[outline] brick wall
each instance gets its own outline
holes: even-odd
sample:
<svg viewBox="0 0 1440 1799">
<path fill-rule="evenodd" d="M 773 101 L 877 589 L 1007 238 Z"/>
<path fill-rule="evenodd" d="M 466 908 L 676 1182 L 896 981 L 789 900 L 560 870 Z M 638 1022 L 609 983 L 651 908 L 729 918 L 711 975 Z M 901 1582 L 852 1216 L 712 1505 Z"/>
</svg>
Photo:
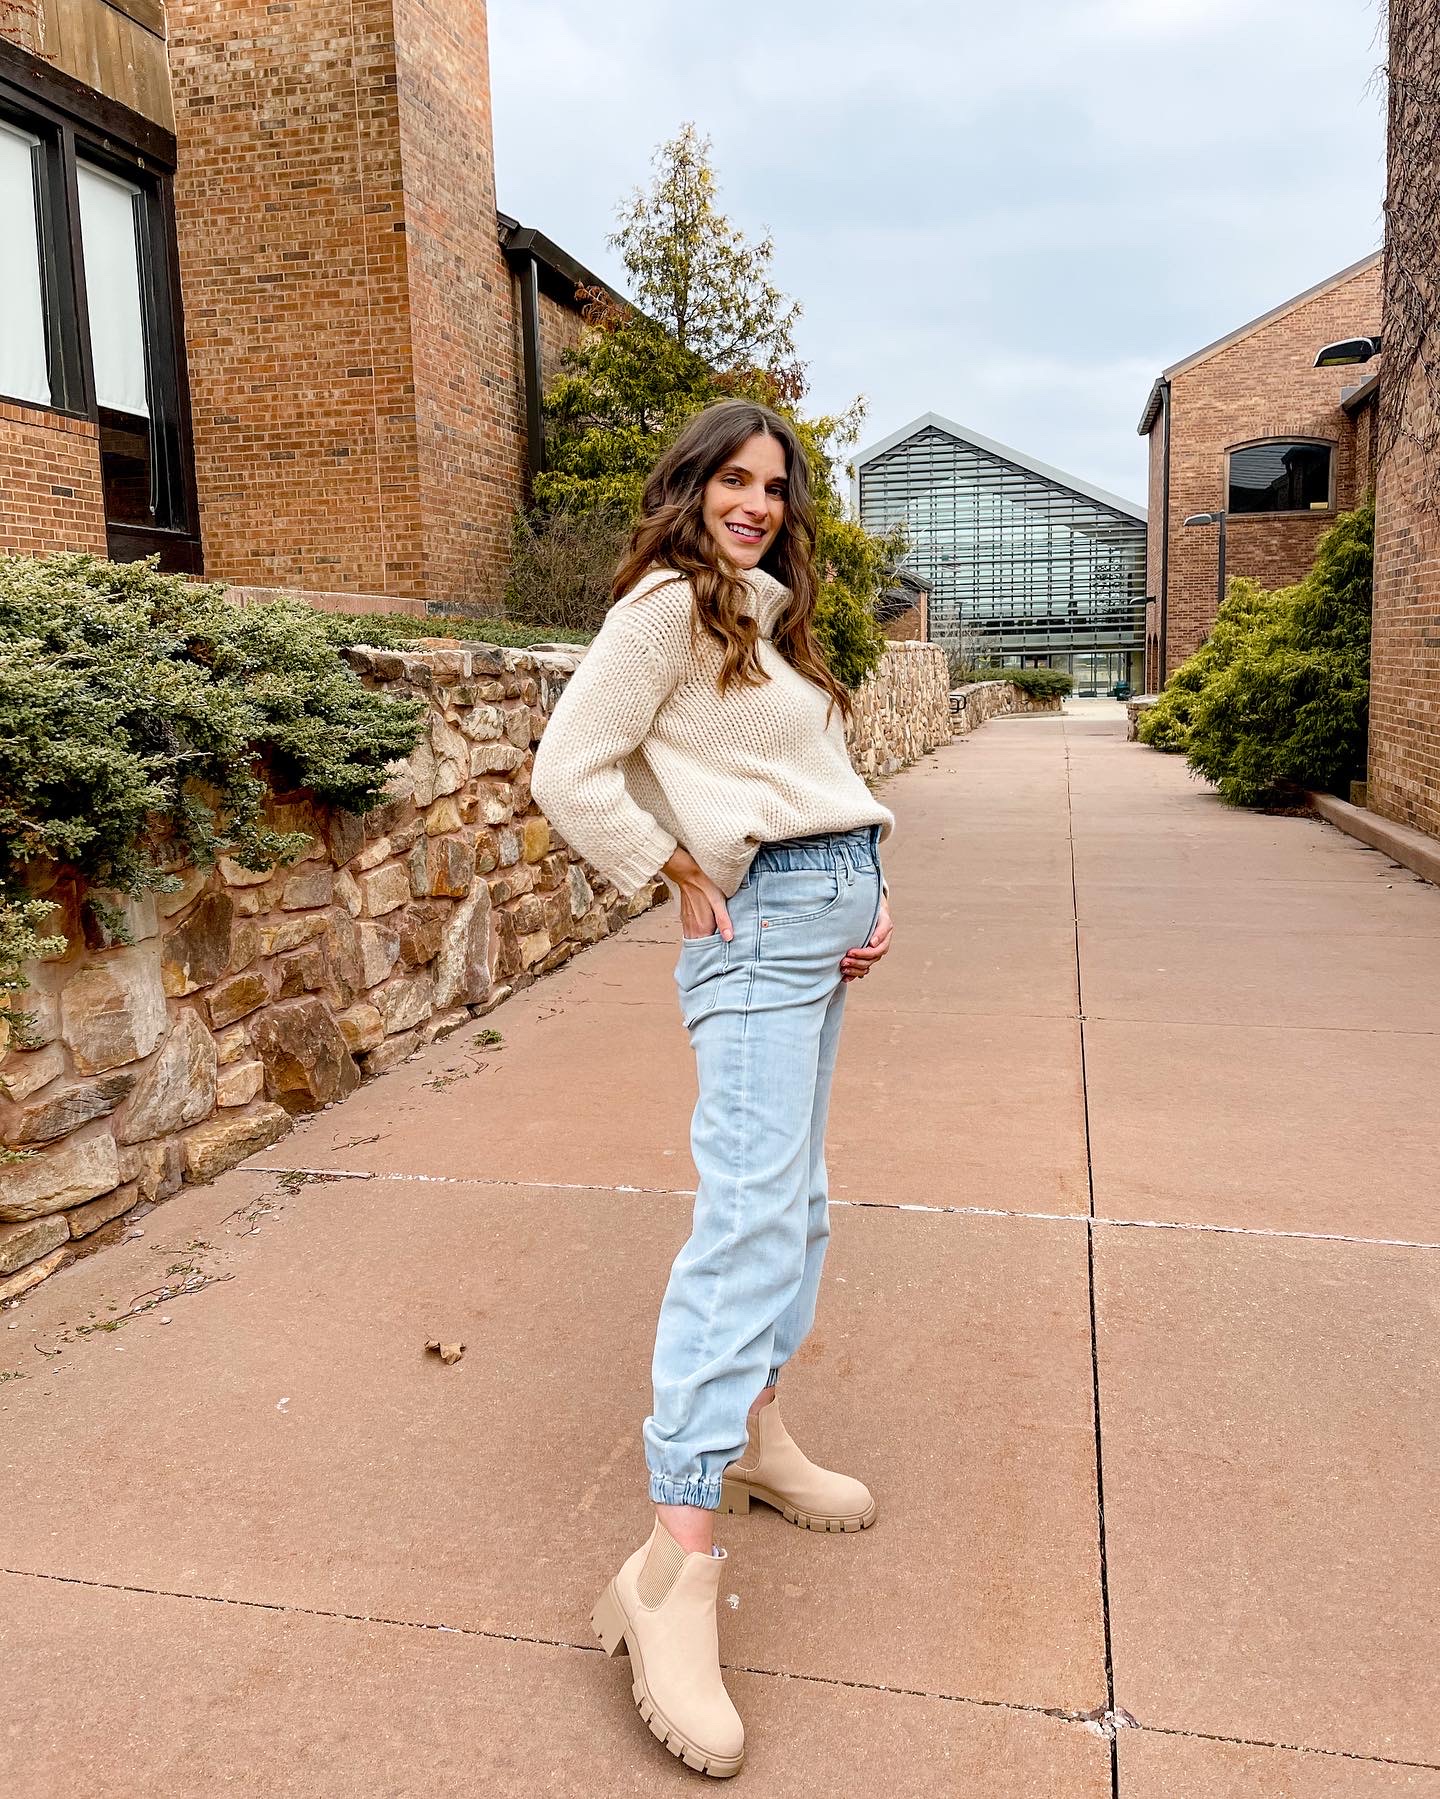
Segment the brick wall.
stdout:
<svg viewBox="0 0 1440 1799">
<path fill-rule="evenodd" d="M 42 554 L 62 550 L 107 553 L 96 427 L 90 421 L 66 417 L 43 409 L 0 403 L 0 468 L 5 472 L 0 494 L 0 553 Z"/>
<path fill-rule="evenodd" d="M 393 28 L 388 0 L 308 0 L 304 6 L 249 0 L 170 0 L 168 15 L 180 165 L 176 191 L 197 471 L 207 574 L 247 584 L 418 596 L 423 580 L 420 508 Z"/>
<path fill-rule="evenodd" d="M 1376 467 L 1378 411 L 1376 396 L 1372 393 L 1368 401 L 1358 407 L 1353 416 L 1355 443 L 1355 486 L 1358 497 L 1375 487 Z"/>
<path fill-rule="evenodd" d="M 511 516 L 520 499 L 524 450 L 524 405 L 516 343 L 512 281 L 497 235 L 485 8 L 469 0 L 394 0 L 401 161 L 408 246 L 409 293 L 426 597 L 442 605 L 483 603 L 499 599 L 509 550 Z"/>
<path fill-rule="evenodd" d="M 542 291 L 539 296 L 540 334 L 542 381 L 545 386 L 560 372 L 563 354 L 567 350 L 578 347 L 585 327 L 581 312 L 575 303 L 564 304 Z"/>
<path fill-rule="evenodd" d="M 1384 816 L 1440 838 L 1440 517 L 1419 505 L 1422 478 L 1421 451 L 1404 439 L 1382 459 L 1378 475 L 1375 583 L 1373 614 L 1367 805 Z"/>
<path fill-rule="evenodd" d="M 1423 367 L 1418 366 L 1408 385 L 1396 440 L 1379 458 L 1376 480 L 1376 539 L 1367 802 L 1376 813 L 1440 838 L 1440 505 L 1435 501 L 1435 420 L 1429 408 Z M 1402 59 L 1409 79 L 1390 82 L 1388 213 L 1404 244 L 1419 246 L 1427 217 L 1417 201 L 1433 190 L 1434 175 L 1415 163 L 1433 150 L 1433 97 L 1437 89 L 1436 35 L 1428 8 L 1418 0 L 1396 0 L 1390 15 L 1390 55 Z M 1386 346 L 1379 361 L 1382 385 L 1397 374 L 1394 360 L 1408 336 L 1398 305 L 1392 333 L 1387 293 Z M 1431 311 L 1428 338 L 1418 346 L 1421 363 L 1440 354 L 1440 334 Z M 1395 256 L 1386 275 L 1399 286 L 1401 257 Z M 1433 271 L 1420 293 L 1433 296 Z"/>
<path fill-rule="evenodd" d="M 1376 261 L 1171 375 L 1171 477 L 1167 627 L 1167 676 L 1200 645 L 1216 615 L 1217 530 L 1182 527 L 1186 515 L 1226 508 L 1226 449 L 1255 439 L 1284 436 L 1319 438 L 1334 443 L 1334 509 L 1298 515 L 1239 515 L 1229 519 L 1227 573 L 1252 577 L 1268 587 L 1287 586 L 1307 572 L 1319 537 L 1357 498 L 1355 431 L 1339 404 L 1341 389 L 1355 382 L 1354 369 L 1313 369 L 1314 352 L 1327 341 L 1379 329 L 1380 273 Z M 1151 519 L 1159 519 L 1160 419 L 1151 432 Z M 1159 583 L 1158 534 L 1151 530 L 1152 582 Z"/>
<path fill-rule="evenodd" d="M 473 609 L 499 597 L 508 563 L 512 512 L 525 496 L 525 410 L 516 287 L 497 238 L 485 6 L 465 0 L 169 0 L 168 31 L 178 153 L 176 203 L 201 531 L 207 574 L 244 589 L 362 596 L 365 607 Z M 52 11 L 77 43 L 87 20 L 114 19 L 124 31 L 144 29 L 99 0 L 0 0 L 0 34 L 44 52 Z M 569 295 L 541 297 L 542 358 L 547 379 L 582 329 Z M 43 551 L 67 540 L 61 507 L 48 538 L 35 517 L 24 541 Z M 146 34 L 164 75 L 164 42 Z"/>
<path fill-rule="evenodd" d="M 893 642 L 907 642 L 922 643 L 928 641 L 928 599 L 922 594 L 908 610 L 884 622 L 882 629 L 886 638 Z"/>
</svg>

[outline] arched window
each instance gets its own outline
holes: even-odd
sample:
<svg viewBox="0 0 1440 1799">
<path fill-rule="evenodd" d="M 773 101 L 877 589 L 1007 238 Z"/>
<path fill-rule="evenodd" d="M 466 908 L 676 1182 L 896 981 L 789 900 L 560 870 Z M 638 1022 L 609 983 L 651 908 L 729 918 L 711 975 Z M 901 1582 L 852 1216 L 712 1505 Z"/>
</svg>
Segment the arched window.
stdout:
<svg viewBox="0 0 1440 1799">
<path fill-rule="evenodd" d="M 1233 448 L 1228 453 L 1228 513 L 1242 514 L 1328 510 L 1332 505 L 1332 443 L 1318 440 L 1277 439 Z"/>
</svg>

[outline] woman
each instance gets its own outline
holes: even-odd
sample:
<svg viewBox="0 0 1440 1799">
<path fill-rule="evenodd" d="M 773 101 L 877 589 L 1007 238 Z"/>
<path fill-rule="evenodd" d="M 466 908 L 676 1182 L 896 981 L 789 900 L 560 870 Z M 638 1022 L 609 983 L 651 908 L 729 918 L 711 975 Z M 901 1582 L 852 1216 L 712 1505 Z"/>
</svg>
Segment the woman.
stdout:
<svg viewBox="0 0 1440 1799">
<path fill-rule="evenodd" d="M 534 798 L 567 841 L 628 896 L 660 872 L 678 889 L 682 935 L 676 979 L 700 1084 L 690 1140 L 699 1178 L 691 1236 L 674 1262 L 661 1308 L 653 1360 L 654 1409 L 643 1430 L 656 1525 L 601 1596 L 591 1620 L 608 1654 L 628 1648 L 641 1715 L 674 1755 L 716 1777 L 739 1772 L 744 1730 L 720 1678 L 715 1607 L 724 1552 L 712 1547 L 715 1511 L 746 1512 L 756 1498 L 807 1529 L 851 1532 L 873 1522 L 876 1503 L 860 1481 L 813 1466 L 781 1424 L 774 1384 L 811 1327 L 828 1230 L 823 1135 L 846 986 L 885 955 L 892 931 L 876 847 L 894 820 L 853 771 L 843 734 L 850 703 L 815 642 L 814 512 L 803 449 L 786 420 L 760 405 L 726 400 L 690 421 L 646 484 L 642 518 L 614 581 L 615 606 L 557 706 L 534 759 Z"/>
</svg>

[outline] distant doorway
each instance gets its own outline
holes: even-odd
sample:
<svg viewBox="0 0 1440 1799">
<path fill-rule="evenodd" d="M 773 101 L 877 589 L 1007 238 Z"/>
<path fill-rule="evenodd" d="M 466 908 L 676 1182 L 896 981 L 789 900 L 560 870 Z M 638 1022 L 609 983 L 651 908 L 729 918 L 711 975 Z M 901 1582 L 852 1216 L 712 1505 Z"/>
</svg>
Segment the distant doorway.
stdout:
<svg viewBox="0 0 1440 1799">
<path fill-rule="evenodd" d="M 1126 651 L 1074 653 L 1071 658 L 1071 670 L 1074 682 L 1074 691 L 1077 697 L 1109 696 L 1117 684 L 1128 682 L 1130 674 L 1130 654 Z"/>
</svg>

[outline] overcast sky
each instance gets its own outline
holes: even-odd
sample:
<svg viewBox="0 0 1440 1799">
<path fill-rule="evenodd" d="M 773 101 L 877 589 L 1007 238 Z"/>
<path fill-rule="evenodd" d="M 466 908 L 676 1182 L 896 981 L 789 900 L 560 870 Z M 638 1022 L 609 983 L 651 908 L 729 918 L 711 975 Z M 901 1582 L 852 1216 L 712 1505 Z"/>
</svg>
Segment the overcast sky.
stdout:
<svg viewBox="0 0 1440 1799">
<path fill-rule="evenodd" d="M 817 411 L 868 396 L 867 444 L 930 409 L 1140 503 L 1145 500 L 1144 447 L 1134 430 L 1150 383 L 1162 367 L 1380 246 L 1383 191 L 1383 105 L 1372 74 L 1382 57 L 1373 0 L 855 0 L 794 0 L 719 8 L 663 0 L 490 0 L 489 15 L 499 205 L 620 286 L 621 267 L 606 245 L 617 202 L 646 177 L 652 148 L 690 119 L 713 138 L 723 208 L 748 234 L 774 233 L 777 281 L 805 307 L 798 335 Z"/>
</svg>

